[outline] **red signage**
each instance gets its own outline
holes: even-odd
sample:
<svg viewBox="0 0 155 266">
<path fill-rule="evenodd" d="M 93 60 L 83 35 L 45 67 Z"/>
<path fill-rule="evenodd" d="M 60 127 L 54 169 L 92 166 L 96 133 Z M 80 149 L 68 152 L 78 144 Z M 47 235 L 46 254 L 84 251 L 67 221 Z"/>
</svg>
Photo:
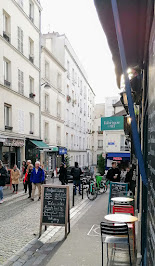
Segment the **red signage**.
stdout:
<svg viewBox="0 0 155 266">
<path fill-rule="evenodd" d="M 120 161 L 122 160 L 122 157 L 113 157 L 113 160 Z"/>
</svg>

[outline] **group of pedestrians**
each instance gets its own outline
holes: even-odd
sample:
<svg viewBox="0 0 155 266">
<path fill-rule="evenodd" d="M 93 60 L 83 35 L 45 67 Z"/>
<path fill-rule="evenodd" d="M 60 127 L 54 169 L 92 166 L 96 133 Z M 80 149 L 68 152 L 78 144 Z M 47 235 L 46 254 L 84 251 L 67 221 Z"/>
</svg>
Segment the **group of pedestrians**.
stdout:
<svg viewBox="0 0 155 266">
<path fill-rule="evenodd" d="M 78 162 L 75 162 L 75 166 L 71 169 L 71 174 L 73 177 L 73 183 L 75 187 L 75 196 L 76 194 L 76 188 L 78 185 L 79 189 L 79 193 L 81 196 L 81 182 L 80 178 L 82 174 L 82 171 L 80 167 L 79 169 Z M 63 163 L 61 163 L 59 173 L 59 179 L 62 185 L 64 185 L 68 184 L 67 173 L 67 168 L 65 164 Z"/>
<path fill-rule="evenodd" d="M 41 186 L 44 182 L 45 184 L 45 174 L 43 169 L 41 168 L 39 160 L 35 162 L 35 166 L 32 165 L 31 160 L 27 160 L 27 162 L 23 162 L 22 165 L 21 172 L 18 168 L 17 165 L 14 165 L 13 169 L 11 170 L 10 177 L 13 189 L 13 193 L 18 193 L 18 186 L 20 182 L 20 178 L 22 178 L 25 192 L 26 193 L 28 188 L 29 194 L 28 198 L 30 198 L 33 202 L 34 200 L 35 193 L 36 187 L 38 190 L 38 200 L 42 199 L 41 198 Z M 8 179 L 8 173 L 6 169 L 3 165 L 2 161 L 0 159 L 0 204 L 3 203 L 3 189 L 6 184 L 6 180 Z"/>
<path fill-rule="evenodd" d="M 109 169 L 107 173 L 107 179 L 111 181 L 112 182 L 120 182 L 121 178 L 121 172 L 117 166 L 117 163 L 116 162 L 112 162 L 112 168 Z M 132 168 L 131 170 L 130 166 L 127 166 L 126 171 L 126 173 L 123 181 L 126 183 L 128 183 L 128 189 L 130 190 L 132 185 L 132 181 L 133 173 Z"/>
</svg>

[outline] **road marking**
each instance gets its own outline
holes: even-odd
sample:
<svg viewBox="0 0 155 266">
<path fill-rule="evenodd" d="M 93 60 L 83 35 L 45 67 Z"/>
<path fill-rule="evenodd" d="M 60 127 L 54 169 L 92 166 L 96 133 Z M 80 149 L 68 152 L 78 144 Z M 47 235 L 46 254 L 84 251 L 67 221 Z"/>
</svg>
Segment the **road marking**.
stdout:
<svg viewBox="0 0 155 266">
<path fill-rule="evenodd" d="M 96 224 L 94 224 L 89 231 L 87 235 L 90 236 L 94 236 L 92 237 L 96 236 L 99 237 L 100 235 L 100 226 Z"/>
</svg>

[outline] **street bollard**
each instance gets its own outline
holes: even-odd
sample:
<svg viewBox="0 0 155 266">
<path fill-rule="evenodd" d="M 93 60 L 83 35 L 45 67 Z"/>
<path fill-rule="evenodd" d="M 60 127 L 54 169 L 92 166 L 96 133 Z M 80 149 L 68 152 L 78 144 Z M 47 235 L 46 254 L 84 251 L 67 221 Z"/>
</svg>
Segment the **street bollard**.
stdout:
<svg viewBox="0 0 155 266">
<path fill-rule="evenodd" d="M 72 205 L 74 208 L 74 202 L 75 190 L 75 185 L 73 185 L 73 196 Z"/>
</svg>

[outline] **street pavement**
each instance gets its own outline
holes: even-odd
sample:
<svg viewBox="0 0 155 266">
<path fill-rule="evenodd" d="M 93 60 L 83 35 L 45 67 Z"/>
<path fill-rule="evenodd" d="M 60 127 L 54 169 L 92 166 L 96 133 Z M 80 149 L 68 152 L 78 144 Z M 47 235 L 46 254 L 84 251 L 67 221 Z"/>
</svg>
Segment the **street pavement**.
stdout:
<svg viewBox="0 0 155 266">
<path fill-rule="evenodd" d="M 28 192 L 26 195 L 24 192 L 21 183 L 18 195 L 13 195 L 9 189 L 4 189 L 4 203 L 0 205 L 0 240 L 1 238 L 0 245 L 0 266 L 9 258 L 14 255 L 30 241 L 34 239 L 38 235 L 39 231 L 40 215 L 40 202 L 37 201 L 38 197 L 36 197 L 33 203 L 28 197 Z M 60 184 L 58 178 L 55 178 L 54 182 L 50 178 L 47 183 L 50 183 L 55 185 Z M 72 207 L 72 183 L 69 183 L 71 196 L 70 200 L 70 204 Z M 75 204 L 81 200 L 81 196 L 77 195 L 75 200 Z"/>
<path fill-rule="evenodd" d="M 64 227 L 59 227 L 49 226 L 47 230 L 42 235 L 40 239 L 37 239 L 38 235 L 40 218 L 40 203 L 36 198 L 35 202 L 30 202 L 26 195 L 21 195 L 16 198 L 8 198 L 5 203 L 0 206 L 2 210 L 0 213 L 0 233 L 1 237 L 0 248 L 0 265 L 6 261 L 5 265 L 10 266 L 32 266 L 36 265 L 41 266 L 101 266 L 101 253 L 100 222 L 103 221 L 104 217 L 107 213 L 108 199 L 108 191 L 105 194 L 99 195 L 95 201 L 89 201 L 85 195 L 83 201 L 78 194 L 75 198 L 75 207 L 71 209 L 71 231 L 66 240 L 64 240 Z M 113 261 L 111 256 L 110 266 L 114 265 L 117 266 L 125 266 L 129 265 L 129 260 L 128 253 L 117 251 Z M 106 265 L 106 246 L 104 246 L 104 265 Z M 72 206 L 72 184 L 70 184 L 70 192 L 71 194 L 70 203 Z M 56 179 L 55 184 L 60 183 Z"/>
</svg>

